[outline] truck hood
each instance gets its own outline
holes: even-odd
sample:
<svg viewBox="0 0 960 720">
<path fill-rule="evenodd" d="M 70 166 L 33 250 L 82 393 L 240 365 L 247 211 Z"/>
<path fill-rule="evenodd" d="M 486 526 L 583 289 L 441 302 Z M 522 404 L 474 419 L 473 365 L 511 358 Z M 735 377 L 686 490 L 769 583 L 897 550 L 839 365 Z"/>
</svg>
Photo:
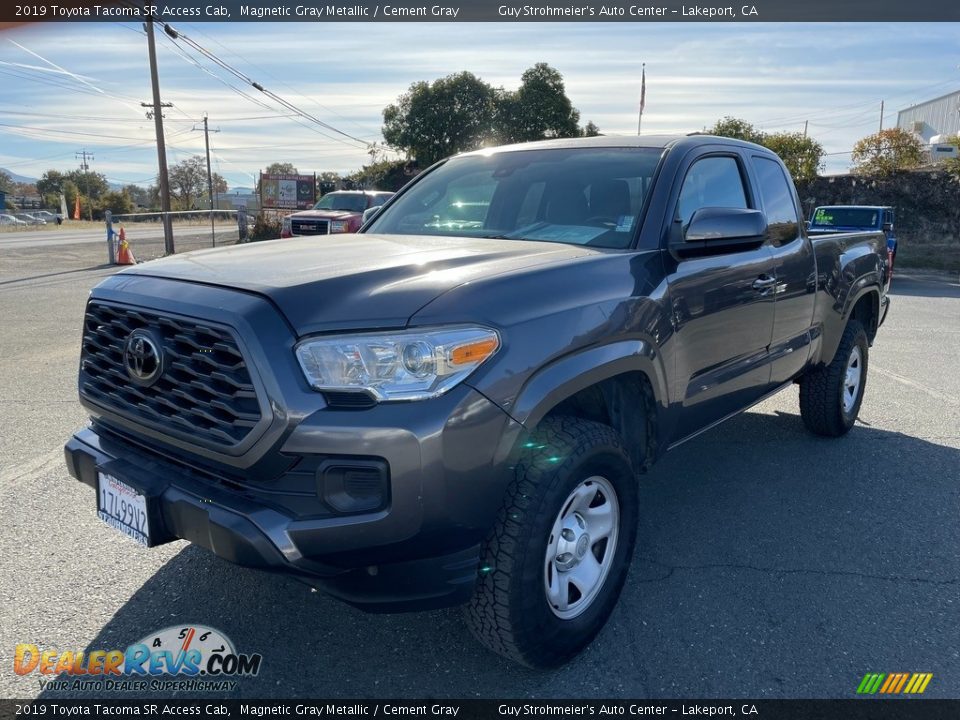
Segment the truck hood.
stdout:
<svg viewBox="0 0 960 720">
<path fill-rule="evenodd" d="M 206 284 L 260 294 L 275 303 L 299 335 L 335 330 L 403 327 L 420 308 L 451 289 L 477 279 L 597 254 L 596 249 L 544 242 L 427 236 L 347 234 L 323 238 L 322 242 L 310 237 L 254 243 L 225 248 L 186 253 L 130 267 L 122 273 Z"/>
</svg>

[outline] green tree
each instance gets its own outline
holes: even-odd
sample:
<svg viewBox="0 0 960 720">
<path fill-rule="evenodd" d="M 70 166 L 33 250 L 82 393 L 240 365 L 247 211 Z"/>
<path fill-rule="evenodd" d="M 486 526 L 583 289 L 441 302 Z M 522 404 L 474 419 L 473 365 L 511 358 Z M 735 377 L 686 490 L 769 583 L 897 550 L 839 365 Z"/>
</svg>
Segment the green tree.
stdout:
<svg viewBox="0 0 960 720">
<path fill-rule="evenodd" d="M 337 189 L 342 181 L 342 179 L 339 173 L 330 171 L 326 171 L 318 174 L 317 179 L 316 193 L 318 197 Z"/>
<path fill-rule="evenodd" d="M 583 129 L 582 133 L 584 137 L 593 137 L 598 136 L 601 134 L 598 126 L 591 120 L 586 125 Z"/>
<path fill-rule="evenodd" d="M 498 139 L 504 142 L 525 142 L 550 138 L 576 137 L 582 134 L 578 125 L 580 115 L 566 94 L 562 75 L 546 63 L 538 63 L 523 73 L 520 86 L 515 93 L 504 92 L 499 95 L 496 117 Z"/>
<path fill-rule="evenodd" d="M 761 144 L 764 136 L 762 132 L 756 129 L 753 125 L 746 121 L 741 119 L 726 116 L 714 124 L 714 126 L 707 131 L 709 134 L 737 139 Z"/>
<path fill-rule="evenodd" d="M 96 205 L 96 212 L 102 217 L 106 210 L 110 210 L 115 215 L 128 214 L 134 212 L 134 202 L 129 193 L 126 189 L 119 191 L 110 191 L 104 194 L 98 201 Z"/>
<path fill-rule="evenodd" d="M 799 132 L 782 132 L 764 135 L 761 144 L 773 151 L 781 158 L 795 180 L 807 180 L 815 178 L 823 168 L 824 148 L 819 142 Z"/>
<path fill-rule="evenodd" d="M 447 156 L 479 147 L 493 136 L 495 92 L 489 85 L 469 72 L 460 72 L 432 82 L 415 82 L 397 101 L 384 109 L 383 137 L 389 145 L 404 152 L 411 158 L 415 158 L 421 168 Z"/>
<path fill-rule="evenodd" d="M 922 164 L 923 156 L 921 141 L 913 134 L 900 128 L 890 128 L 861 139 L 854 146 L 851 157 L 854 171 L 860 174 L 886 176 L 898 171 L 916 168 Z"/>
<path fill-rule="evenodd" d="M 39 193 L 45 196 L 49 194 L 57 195 L 63 191 L 63 185 L 65 178 L 64 174 L 56 170 L 51 169 L 45 172 L 36 183 L 37 188 Z"/>
<path fill-rule="evenodd" d="M 0 170 L 0 191 L 7 192 L 12 192 L 14 184 L 12 179 L 9 174 L 2 170 Z"/>
<path fill-rule="evenodd" d="M 151 207 L 150 189 L 134 184 L 129 184 L 122 187 L 122 192 L 126 193 L 136 207 Z"/>
<path fill-rule="evenodd" d="M 299 174 L 296 166 L 289 162 L 275 162 L 268 165 L 263 172 L 264 174 L 275 175 L 279 174 L 294 175 Z"/>
<path fill-rule="evenodd" d="M 397 160 L 382 160 L 367 165 L 344 178 L 351 187 L 359 189 L 390 191 L 397 191 L 404 185 L 416 174 L 416 170 L 409 161 Z"/>
<path fill-rule="evenodd" d="M 206 162 L 202 156 L 197 155 L 181 161 L 170 167 L 168 173 L 169 185 L 171 196 L 176 202 L 177 208 L 183 210 L 194 209 L 196 202 L 201 196 L 205 196 L 207 184 Z"/>
<path fill-rule="evenodd" d="M 109 184 L 106 177 L 103 174 L 89 171 L 83 171 L 78 169 L 69 172 L 64 175 L 64 179 L 74 182 L 77 187 L 87 196 L 94 200 L 98 199 L 110 190 Z"/>
</svg>

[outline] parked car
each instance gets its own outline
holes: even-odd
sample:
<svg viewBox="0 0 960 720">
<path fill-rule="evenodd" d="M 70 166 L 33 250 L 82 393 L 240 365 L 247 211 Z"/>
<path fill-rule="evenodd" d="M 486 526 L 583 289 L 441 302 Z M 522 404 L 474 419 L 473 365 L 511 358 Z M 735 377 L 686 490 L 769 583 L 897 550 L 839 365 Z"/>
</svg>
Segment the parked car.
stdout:
<svg viewBox="0 0 960 720">
<path fill-rule="evenodd" d="M 633 554 L 639 515 L 638 476 L 669 449 L 797 382 L 800 416 L 814 434 L 835 437 L 851 431 L 863 400 L 871 345 L 888 311 L 889 255 L 882 231 L 809 237 L 789 173 L 776 155 L 757 144 L 696 134 L 688 137 L 598 137 L 540 142 L 468 153 L 439 163 L 410 182 L 358 233 L 320 243 L 304 238 L 172 256 L 107 277 L 90 293 L 83 330 L 78 394 L 92 421 L 65 444 L 70 475 L 95 488 L 98 515 L 146 547 L 185 538 L 234 563 L 296 576 L 354 605 L 379 612 L 465 604 L 466 623 L 488 648 L 532 667 L 557 666 L 580 652 L 603 626 L 617 601 Z"/>
<path fill-rule="evenodd" d="M 834 206 L 822 206 L 815 208 L 808 226 L 810 234 L 814 236 L 826 234 L 871 231 L 882 231 L 886 237 L 890 257 L 891 273 L 894 264 L 898 243 L 895 230 L 895 211 L 893 207 L 885 206 L 838 205 Z"/>
<path fill-rule="evenodd" d="M 293 236 L 339 234 L 356 232 L 364 222 L 363 218 L 365 211 L 384 205 L 394 193 L 377 191 L 335 191 L 326 194 L 317 202 L 313 209 L 292 214 L 283 219 L 281 237 L 288 238 Z"/>
<path fill-rule="evenodd" d="M 55 222 L 58 215 L 58 213 L 54 213 L 46 210 L 41 210 L 33 213 L 34 216 L 47 222 L 48 223 Z"/>
<path fill-rule="evenodd" d="M 0 214 L 0 225 L 9 226 L 26 226 L 28 223 L 12 215 L 6 214 Z"/>
<path fill-rule="evenodd" d="M 20 220 L 29 225 L 45 225 L 46 221 L 43 219 L 31 214 L 27 213 L 18 213 L 15 217 Z"/>
</svg>

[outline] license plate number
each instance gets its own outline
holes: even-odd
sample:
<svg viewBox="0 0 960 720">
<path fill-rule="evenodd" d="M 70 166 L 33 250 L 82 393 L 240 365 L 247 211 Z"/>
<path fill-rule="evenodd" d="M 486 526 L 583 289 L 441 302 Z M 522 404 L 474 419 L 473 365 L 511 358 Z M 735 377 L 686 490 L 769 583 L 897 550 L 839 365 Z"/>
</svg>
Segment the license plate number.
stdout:
<svg viewBox="0 0 960 720">
<path fill-rule="evenodd" d="M 148 519 L 146 497 L 134 488 L 108 474 L 100 472 L 98 476 L 98 516 L 107 524 L 144 546 L 149 546 L 150 542 L 149 523 Z"/>
</svg>

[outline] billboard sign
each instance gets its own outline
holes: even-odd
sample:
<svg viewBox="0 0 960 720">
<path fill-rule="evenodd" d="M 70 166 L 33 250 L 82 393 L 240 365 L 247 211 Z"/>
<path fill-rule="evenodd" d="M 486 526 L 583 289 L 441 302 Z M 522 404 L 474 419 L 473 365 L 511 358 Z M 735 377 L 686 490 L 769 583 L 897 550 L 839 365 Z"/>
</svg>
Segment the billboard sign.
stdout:
<svg viewBox="0 0 960 720">
<path fill-rule="evenodd" d="M 265 208 L 282 209 L 309 209 L 316 203 L 315 177 L 311 175 L 261 174 L 261 206 Z"/>
</svg>

